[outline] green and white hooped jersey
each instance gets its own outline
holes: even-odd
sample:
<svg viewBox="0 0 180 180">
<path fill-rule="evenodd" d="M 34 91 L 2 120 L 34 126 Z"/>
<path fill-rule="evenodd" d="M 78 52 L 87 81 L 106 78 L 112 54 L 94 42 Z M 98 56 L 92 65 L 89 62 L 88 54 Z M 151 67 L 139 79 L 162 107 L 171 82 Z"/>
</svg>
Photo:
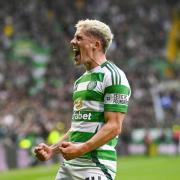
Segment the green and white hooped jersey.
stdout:
<svg viewBox="0 0 180 180">
<path fill-rule="evenodd" d="M 76 143 L 82 143 L 87 141 L 91 138 L 101 129 L 105 122 L 104 116 L 104 112 L 119 112 L 126 113 L 128 109 L 128 103 L 131 92 L 129 84 L 127 79 L 123 71 L 119 69 L 116 65 L 109 61 L 107 61 L 101 65 L 89 71 L 87 71 L 78 79 L 76 81 L 74 85 L 74 91 L 73 96 L 74 106 L 72 118 L 72 123 L 70 131 L 70 135 L 69 141 Z M 91 152 L 86 154 L 83 156 L 69 161 L 65 161 L 68 165 L 87 167 L 91 168 L 99 166 L 103 171 L 106 171 L 107 175 L 116 172 L 116 154 L 115 147 L 117 143 L 117 137 L 110 141 L 106 144 Z"/>
</svg>

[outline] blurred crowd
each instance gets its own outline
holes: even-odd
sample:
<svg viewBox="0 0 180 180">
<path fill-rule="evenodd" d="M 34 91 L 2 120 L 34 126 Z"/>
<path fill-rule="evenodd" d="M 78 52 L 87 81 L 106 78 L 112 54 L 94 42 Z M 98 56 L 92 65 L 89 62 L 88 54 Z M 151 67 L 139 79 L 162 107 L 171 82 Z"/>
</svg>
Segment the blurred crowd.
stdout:
<svg viewBox="0 0 180 180">
<path fill-rule="evenodd" d="M 157 125 L 151 89 L 160 83 L 165 81 L 177 81 L 180 77 L 180 73 L 176 65 L 170 64 L 166 58 L 166 46 L 169 32 L 171 28 L 172 20 L 172 12 L 176 1 L 160 0 L 154 0 L 150 1 L 142 0 L 133 0 L 129 1 L 121 0 L 77 0 L 73 1 L 69 0 L 56 0 L 52 1 L 44 0 L 33 0 L 29 1 L 23 0 L 7 0 L 5 1 L 0 1 L 0 20 L 1 24 L 0 29 L 0 139 L 10 137 L 13 142 L 17 142 L 17 140 L 30 134 L 46 139 L 48 135 L 52 130 L 57 128 L 58 121 L 64 123 L 65 131 L 69 126 L 71 121 L 72 107 L 72 103 L 71 99 L 74 80 L 80 76 L 83 71 L 82 67 L 78 68 L 73 65 L 71 48 L 69 43 L 75 31 L 74 25 L 81 19 L 94 18 L 101 20 L 110 25 L 115 37 L 107 55 L 108 59 L 114 62 L 125 71 L 130 82 L 132 90 L 132 95 L 129 107 L 129 112 L 126 118 L 124 132 L 128 133 L 134 128 L 149 127 L 153 127 Z M 163 88 L 159 95 L 163 110 L 166 114 L 164 122 L 161 126 L 170 126 L 176 122 L 178 123 L 180 118 L 180 97 L 179 88 L 167 90 Z"/>
</svg>

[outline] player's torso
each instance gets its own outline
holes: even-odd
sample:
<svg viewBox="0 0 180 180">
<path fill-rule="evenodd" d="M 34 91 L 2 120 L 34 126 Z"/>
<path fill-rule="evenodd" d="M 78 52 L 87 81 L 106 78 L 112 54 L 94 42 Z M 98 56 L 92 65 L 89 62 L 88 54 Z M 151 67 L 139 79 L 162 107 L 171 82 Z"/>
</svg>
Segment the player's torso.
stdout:
<svg viewBox="0 0 180 180">
<path fill-rule="evenodd" d="M 82 75 L 75 83 L 74 86 L 73 99 L 74 105 L 72 119 L 72 126 L 71 130 L 74 131 L 86 133 L 90 133 L 88 135 L 89 137 L 92 132 L 92 135 L 101 128 L 104 123 L 104 87 L 103 83 L 104 77 L 104 73 L 101 68 L 102 67 L 98 67 L 91 71 L 87 72 Z"/>
<path fill-rule="evenodd" d="M 121 76 L 121 72 L 111 63 L 107 62 L 104 66 L 99 66 L 91 71 L 85 73 L 75 82 L 74 87 L 73 98 L 74 106 L 73 111 L 71 129 L 70 127 L 69 141 L 76 143 L 84 143 L 90 139 L 101 129 L 105 122 L 104 115 L 104 111 L 116 111 L 122 110 L 126 111 L 126 104 L 124 100 L 128 95 L 123 95 L 122 97 L 120 90 L 125 87 L 126 83 L 121 88 L 121 82 L 124 81 L 123 78 L 124 75 Z M 97 166 L 97 164 L 93 162 L 93 159 L 96 158 L 100 164 L 104 164 L 110 171 L 115 172 L 116 170 L 116 154 L 115 147 L 117 143 L 117 137 L 97 149 L 82 156 L 73 160 L 66 162 L 67 163 L 75 166 L 77 164 L 90 167 Z M 123 89 L 123 93 L 128 92 Z"/>
<path fill-rule="evenodd" d="M 73 111 L 78 111 L 83 110 L 90 111 L 103 112 L 104 90 L 104 83 L 103 85 L 104 75 L 105 75 L 101 69 L 102 68 L 97 68 L 99 69 L 92 71 L 94 72 L 87 72 L 84 74 L 75 82 L 74 87 L 73 97 L 74 107 Z"/>
</svg>

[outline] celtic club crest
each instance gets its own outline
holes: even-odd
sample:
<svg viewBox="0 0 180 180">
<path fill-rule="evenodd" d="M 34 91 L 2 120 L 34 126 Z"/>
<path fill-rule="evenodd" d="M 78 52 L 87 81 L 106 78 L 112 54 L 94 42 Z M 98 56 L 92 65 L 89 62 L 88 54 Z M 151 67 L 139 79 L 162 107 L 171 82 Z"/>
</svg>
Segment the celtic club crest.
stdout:
<svg viewBox="0 0 180 180">
<path fill-rule="evenodd" d="M 97 83 L 97 81 L 93 81 L 89 82 L 89 84 L 87 86 L 87 90 L 92 90 L 96 87 Z"/>
</svg>

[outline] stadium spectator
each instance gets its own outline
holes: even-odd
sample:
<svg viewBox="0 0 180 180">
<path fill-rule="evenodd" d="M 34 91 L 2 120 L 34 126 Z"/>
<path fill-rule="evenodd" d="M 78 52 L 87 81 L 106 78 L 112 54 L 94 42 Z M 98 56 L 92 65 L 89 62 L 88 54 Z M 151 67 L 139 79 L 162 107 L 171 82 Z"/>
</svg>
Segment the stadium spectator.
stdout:
<svg viewBox="0 0 180 180">
<path fill-rule="evenodd" d="M 152 99 L 150 89 L 163 81 L 174 81 L 180 79 L 179 60 L 175 60 L 171 64 L 166 58 L 167 45 L 169 41 L 169 34 L 172 30 L 173 20 L 172 11 L 179 8 L 179 1 L 161 0 L 157 1 L 133 0 L 129 2 L 114 0 L 94 0 L 88 1 L 80 0 L 70 1 L 72 0 L 62 1 L 34 0 L 28 1 L 24 0 L 18 1 L 7 0 L 0 2 L 0 19 L 1 21 L 0 32 L 0 121 L 1 125 L 0 130 L 1 145 L 4 137 L 10 138 L 9 133 L 15 134 L 15 144 L 18 140 L 18 137 L 22 134 L 27 134 L 24 130 L 25 123 L 30 120 L 26 120 L 23 113 L 23 106 L 28 106 L 38 108 L 39 112 L 43 112 L 46 120 L 43 119 L 44 124 L 50 121 L 55 124 L 58 120 L 64 122 L 67 130 L 69 127 L 69 121 L 71 114 L 70 109 L 72 108 L 71 97 L 73 89 L 72 85 L 75 79 L 79 77 L 82 72 L 82 68 L 75 69 L 71 60 L 72 58 L 68 43 L 72 37 L 74 32 L 73 24 L 79 19 L 88 18 L 94 18 L 102 20 L 110 25 L 116 38 L 112 43 L 107 56 L 109 59 L 113 59 L 115 63 L 124 69 L 127 75 L 134 93 L 131 100 L 128 116 L 126 119 L 130 131 L 134 128 L 139 128 L 144 127 L 148 128 L 156 126 L 157 122 L 155 118 Z M 170 127 L 175 123 L 179 123 L 180 97 L 177 88 L 168 92 L 172 101 L 171 111 L 164 109 L 166 115 L 162 127 Z M 43 74 L 40 80 L 35 78 L 34 71 L 37 66 L 34 66 L 36 61 L 35 57 L 41 58 L 45 56 L 47 58 L 43 67 Z M 15 120 L 13 126 L 9 126 L 2 120 L 10 114 Z M 36 136 L 41 138 L 46 136 L 42 132 L 41 127 L 36 127 Z M 35 121 L 32 121 L 33 127 L 40 125 Z M 31 127 L 29 131 L 35 131 Z M 23 51 L 20 51 L 23 47 Z"/>
</svg>

